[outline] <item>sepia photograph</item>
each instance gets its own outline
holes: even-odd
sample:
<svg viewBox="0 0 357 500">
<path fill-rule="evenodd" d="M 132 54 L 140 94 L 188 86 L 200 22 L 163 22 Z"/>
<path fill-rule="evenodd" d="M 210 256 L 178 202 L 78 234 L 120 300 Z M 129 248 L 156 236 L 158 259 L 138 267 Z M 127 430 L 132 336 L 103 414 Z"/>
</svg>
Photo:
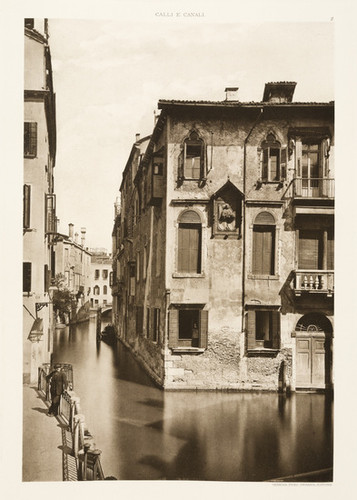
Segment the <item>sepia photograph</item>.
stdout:
<svg viewBox="0 0 357 500">
<path fill-rule="evenodd" d="M 336 25 L 334 10 L 280 18 L 264 11 L 257 17 L 251 8 L 241 15 L 237 4 L 188 2 L 117 2 L 114 14 L 89 3 L 81 9 L 46 9 L 28 6 L 15 16 L 17 43 L 22 46 L 17 97 L 23 95 L 17 115 L 19 130 L 17 141 L 19 212 L 14 225 L 21 234 L 16 266 L 22 268 L 14 313 L 22 333 L 16 336 L 20 385 L 16 415 L 20 447 L 20 483 L 46 483 L 50 491 L 62 482 L 111 481 L 111 492 L 122 482 L 162 485 L 178 481 L 180 485 L 265 485 L 276 496 L 282 486 L 316 486 L 333 488 L 336 483 L 336 402 L 339 398 L 336 361 L 335 308 L 335 162 L 340 160 L 335 136 L 336 71 Z"/>
</svg>

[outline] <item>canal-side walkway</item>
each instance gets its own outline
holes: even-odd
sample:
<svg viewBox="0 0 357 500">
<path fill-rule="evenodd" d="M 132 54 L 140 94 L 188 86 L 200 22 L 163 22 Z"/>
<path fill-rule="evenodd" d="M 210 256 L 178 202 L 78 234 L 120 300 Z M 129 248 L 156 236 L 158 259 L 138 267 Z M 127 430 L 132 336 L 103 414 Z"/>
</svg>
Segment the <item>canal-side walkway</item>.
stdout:
<svg viewBox="0 0 357 500">
<path fill-rule="evenodd" d="M 23 385 L 23 481 L 77 481 L 77 474 L 75 460 L 71 453 L 71 434 L 66 430 L 66 426 L 59 417 L 47 417 L 49 403 L 42 397 L 35 385 Z"/>
</svg>

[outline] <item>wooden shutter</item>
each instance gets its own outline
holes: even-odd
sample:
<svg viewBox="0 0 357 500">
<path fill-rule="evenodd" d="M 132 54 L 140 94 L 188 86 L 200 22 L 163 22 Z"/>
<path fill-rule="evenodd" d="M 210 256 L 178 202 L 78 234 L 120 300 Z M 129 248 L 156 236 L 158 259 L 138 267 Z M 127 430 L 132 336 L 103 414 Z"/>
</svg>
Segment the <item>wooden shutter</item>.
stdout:
<svg viewBox="0 0 357 500">
<path fill-rule="evenodd" d="M 330 270 L 334 270 L 334 234 L 333 230 L 329 230 L 328 232 L 327 239 L 327 269 Z"/>
<path fill-rule="evenodd" d="M 179 313 L 178 309 L 170 309 L 169 314 L 169 346 L 170 348 L 177 347 L 178 345 L 179 323 Z"/>
<path fill-rule="evenodd" d="M 247 341 L 247 348 L 248 350 L 253 349 L 255 348 L 255 344 L 256 324 L 256 315 L 255 310 L 249 310 L 246 315 L 246 319 Z"/>
<path fill-rule="evenodd" d="M 322 244 L 321 239 L 321 235 L 319 232 L 311 230 L 299 230 L 299 269 L 312 270 L 321 268 L 321 248 Z"/>
<path fill-rule="evenodd" d="M 201 142 L 201 146 L 200 165 L 200 179 L 204 179 L 206 176 L 206 148 L 202 140 Z"/>
<path fill-rule="evenodd" d="M 24 262 L 23 265 L 23 292 L 31 293 L 31 288 L 32 268 L 32 263 L 30 262 Z"/>
<path fill-rule="evenodd" d="M 271 311 L 272 321 L 272 347 L 276 349 L 279 349 L 280 345 L 280 312 L 278 311 Z"/>
<path fill-rule="evenodd" d="M 302 161 L 302 146 L 301 139 L 297 140 L 296 139 L 295 150 L 295 177 L 301 178 L 302 172 L 301 173 Z"/>
<path fill-rule="evenodd" d="M 30 228 L 30 218 L 31 198 L 31 186 L 25 184 L 23 187 L 23 228 Z"/>
<path fill-rule="evenodd" d="M 287 148 L 283 148 L 282 150 L 281 148 L 280 167 L 280 180 L 285 180 L 287 175 Z"/>
<path fill-rule="evenodd" d="M 184 144 L 184 146 L 183 150 L 179 156 L 178 159 L 178 179 L 179 181 L 183 181 L 184 177 L 184 165 L 186 153 L 186 144 Z"/>
<path fill-rule="evenodd" d="M 200 310 L 200 319 L 199 324 L 200 328 L 199 337 L 199 347 L 202 348 L 207 348 L 208 340 L 208 310 Z"/>
<path fill-rule="evenodd" d="M 256 225 L 253 230 L 253 263 L 252 270 L 254 274 L 261 275 L 270 275 L 274 274 L 274 227 Z"/>
<path fill-rule="evenodd" d="M 178 272 L 199 273 L 200 271 L 200 232 L 201 234 L 200 226 L 194 225 L 180 224 L 178 232 Z"/>
<path fill-rule="evenodd" d="M 263 148 L 262 163 L 262 180 L 264 181 L 268 181 L 268 172 L 269 154 L 269 148 L 265 148 L 264 150 Z"/>
<path fill-rule="evenodd" d="M 56 231 L 56 217 L 55 206 L 56 196 L 53 194 L 47 194 L 46 197 L 46 212 L 45 229 L 46 233 L 55 233 Z"/>
</svg>

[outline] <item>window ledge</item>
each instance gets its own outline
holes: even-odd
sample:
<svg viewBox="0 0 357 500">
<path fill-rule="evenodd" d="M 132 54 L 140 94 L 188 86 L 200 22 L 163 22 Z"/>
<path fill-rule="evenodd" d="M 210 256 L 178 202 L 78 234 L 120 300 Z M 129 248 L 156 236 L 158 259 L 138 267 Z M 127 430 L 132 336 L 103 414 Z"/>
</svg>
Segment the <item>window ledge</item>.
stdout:
<svg viewBox="0 0 357 500">
<path fill-rule="evenodd" d="M 172 348 L 171 347 L 172 353 L 177 353 L 196 354 L 203 353 L 205 350 L 205 348 L 187 347 L 174 347 L 176 348 Z"/>
<path fill-rule="evenodd" d="M 265 348 L 256 348 L 254 349 L 249 349 L 247 352 L 247 356 L 250 357 L 257 357 L 262 356 L 269 357 L 273 357 L 277 355 L 279 351 L 279 349 Z"/>
<path fill-rule="evenodd" d="M 204 273 L 199 273 L 201 274 L 195 273 L 180 273 L 176 272 L 172 274 L 173 279 L 174 278 L 204 278 L 206 277 Z"/>
<path fill-rule="evenodd" d="M 280 276 L 278 275 L 260 275 L 248 274 L 248 278 L 250 279 L 254 279 L 259 280 L 257 279 L 264 280 L 279 280 L 280 278 Z"/>
</svg>

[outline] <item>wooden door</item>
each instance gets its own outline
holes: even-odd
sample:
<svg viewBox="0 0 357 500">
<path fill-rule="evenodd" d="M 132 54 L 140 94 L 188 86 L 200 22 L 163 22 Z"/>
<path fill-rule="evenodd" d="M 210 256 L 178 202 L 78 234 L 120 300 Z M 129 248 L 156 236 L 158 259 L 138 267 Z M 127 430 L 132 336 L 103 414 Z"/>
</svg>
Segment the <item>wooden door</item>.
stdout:
<svg viewBox="0 0 357 500">
<path fill-rule="evenodd" d="M 325 366 L 326 362 L 325 349 L 325 335 L 323 334 L 317 337 L 307 336 L 296 337 L 296 388 L 325 388 Z"/>
</svg>

